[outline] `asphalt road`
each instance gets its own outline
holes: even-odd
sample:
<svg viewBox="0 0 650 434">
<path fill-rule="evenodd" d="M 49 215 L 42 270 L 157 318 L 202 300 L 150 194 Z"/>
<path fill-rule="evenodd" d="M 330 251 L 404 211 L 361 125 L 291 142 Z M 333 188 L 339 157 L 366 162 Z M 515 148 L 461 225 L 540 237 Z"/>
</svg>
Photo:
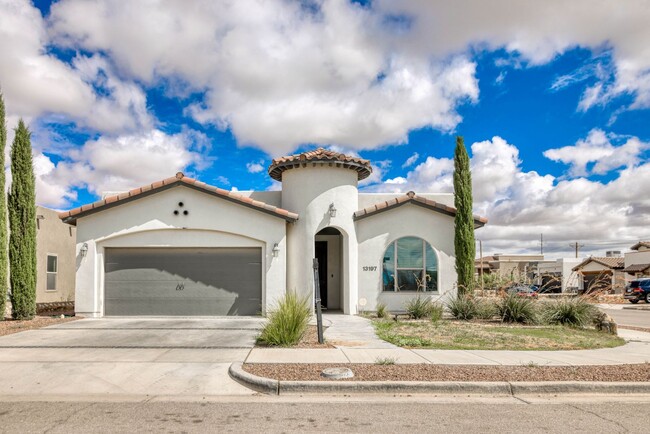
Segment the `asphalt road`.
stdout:
<svg viewBox="0 0 650 434">
<path fill-rule="evenodd" d="M 650 304 L 647 309 L 634 309 L 636 310 L 628 309 L 604 309 L 616 322 L 617 324 L 630 326 L 650 328 Z M 639 307 L 645 308 L 646 304 L 642 302 Z"/>
<path fill-rule="evenodd" d="M 350 398 L 332 399 L 299 398 L 301 401 L 283 401 L 276 397 L 226 402 L 0 402 L 0 427 L 1 432 L 44 433 L 94 432 L 99 433 L 124 432 L 189 432 L 371 432 L 376 433 L 421 432 L 468 433 L 476 432 L 521 433 L 552 432 L 593 433 L 648 432 L 647 403 L 650 397 L 637 397 L 630 402 L 613 402 L 609 399 L 568 401 L 557 398 L 550 401 L 531 404 L 516 398 L 473 399 L 469 398 L 380 398 L 357 401 Z"/>
</svg>

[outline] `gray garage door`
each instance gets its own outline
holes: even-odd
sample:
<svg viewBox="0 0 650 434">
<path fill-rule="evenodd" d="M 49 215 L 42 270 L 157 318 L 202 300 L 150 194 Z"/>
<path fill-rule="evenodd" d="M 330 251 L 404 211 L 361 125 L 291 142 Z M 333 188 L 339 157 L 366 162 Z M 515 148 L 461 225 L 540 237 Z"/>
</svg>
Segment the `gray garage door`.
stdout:
<svg viewBox="0 0 650 434">
<path fill-rule="evenodd" d="M 207 316 L 214 315 L 258 315 L 261 310 L 261 248 L 111 248 L 106 250 L 105 269 L 105 316 L 154 315 Z"/>
</svg>

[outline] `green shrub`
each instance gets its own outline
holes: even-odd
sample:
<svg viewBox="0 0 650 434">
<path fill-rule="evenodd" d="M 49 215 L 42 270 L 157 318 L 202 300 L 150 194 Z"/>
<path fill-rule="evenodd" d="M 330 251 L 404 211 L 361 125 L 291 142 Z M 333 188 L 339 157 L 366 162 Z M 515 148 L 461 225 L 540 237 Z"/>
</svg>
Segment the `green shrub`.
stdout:
<svg viewBox="0 0 650 434">
<path fill-rule="evenodd" d="M 511 293 L 501 299 L 496 305 L 498 315 L 503 322 L 514 323 L 534 323 L 537 318 L 537 306 L 535 301 L 531 298 L 525 297 L 512 293 Z"/>
<path fill-rule="evenodd" d="M 493 318 L 496 314 L 497 310 L 495 302 L 491 300 L 477 299 L 476 302 L 476 317 L 480 319 L 488 320 Z"/>
<path fill-rule="evenodd" d="M 429 316 L 431 320 L 431 321 L 435 323 L 441 320 L 442 320 L 444 311 L 444 306 L 438 303 L 431 303 L 431 308 Z"/>
<path fill-rule="evenodd" d="M 576 298 L 562 299 L 548 303 L 544 310 L 544 320 L 550 324 L 557 324 L 578 327 L 583 327 L 588 324 L 592 323 L 597 313 L 597 309 L 586 301 L 581 297 Z"/>
<path fill-rule="evenodd" d="M 448 308 L 454 318 L 462 320 L 470 320 L 476 317 L 477 313 L 477 303 L 471 296 L 467 295 L 459 295 L 458 297 L 451 300 L 447 305 Z"/>
<path fill-rule="evenodd" d="M 405 309 L 410 318 L 415 319 L 419 319 L 424 318 L 429 316 L 433 307 L 433 303 L 431 301 L 428 297 L 423 298 L 418 295 L 417 297 L 410 300 L 405 304 Z"/>
<path fill-rule="evenodd" d="M 311 310 L 308 298 L 301 298 L 292 292 L 288 292 L 268 314 L 268 321 L 262 330 L 259 339 L 260 342 L 275 346 L 289 346 L 294 345 L 300 341 L 306 330 L 311 314 Z"/>
<path fill-rule="evenodd" d="M 376 314 L 378 318 L 385 318 L 388 316 L 389 312 L 388 312 L 386 304 L 382 303 L 378 303 L 376 309 Z"/>
<path fill-rule="evenodd" d="M 395 365 L 397 360 L 395 359 L 397 358 L 389 357 L 380 358 L 379 357 L 375 359 L 375 364 L 378 365 L 385 365 L 383 366 L 390 365 Z"/>
</svg>

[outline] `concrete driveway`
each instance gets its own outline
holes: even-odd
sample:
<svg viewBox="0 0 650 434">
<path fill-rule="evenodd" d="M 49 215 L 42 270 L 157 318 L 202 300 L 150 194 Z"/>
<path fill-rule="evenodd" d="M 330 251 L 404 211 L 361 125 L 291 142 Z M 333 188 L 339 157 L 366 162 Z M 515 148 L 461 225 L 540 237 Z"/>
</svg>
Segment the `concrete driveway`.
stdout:
<svg viewBox="0 0 650 434">
<path fill-rule="evenodd" d="M 112 318 L 108 319 L 85 319 L 36 330 L 32 330 L 0 337 L 0 395 L 144 395 L 179 396 L 252 394 L 250 390 L 231 380 L 228 375 L 228 368 L 233 361 L 244 361 L 253 346 L 263 320 L 259 318 Z"/>
</svg>

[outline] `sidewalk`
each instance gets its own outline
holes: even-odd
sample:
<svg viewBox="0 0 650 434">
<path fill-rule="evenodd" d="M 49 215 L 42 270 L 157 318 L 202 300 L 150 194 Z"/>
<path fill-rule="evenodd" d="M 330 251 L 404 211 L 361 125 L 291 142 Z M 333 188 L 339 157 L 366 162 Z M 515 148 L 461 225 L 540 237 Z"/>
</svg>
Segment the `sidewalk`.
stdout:
<svg viewBox="0 0 650 434">
<path fill-rule="evenodd" d="M 244 363 L 373 363 L 382 358 L 391 358 L 398 364 L 495 365 L 522 365 L 533 364 L 541 366 L 565 366 L 633 364 L 650 362 L 650 333 L 630 330 L 619 329 L 619 336 L 627 340 L 627 344 L 621 347 L 591 350 L 551 351 L 517 351 L 404 349 L 385 342 L 376 337 L 370 320 L 356 316 L 324 314 L 324 323 L 328 328 L 325 333 L 325 339 L 337 347 L 324 349 L 257 348 L 252 349 Z"/>
</svg>

